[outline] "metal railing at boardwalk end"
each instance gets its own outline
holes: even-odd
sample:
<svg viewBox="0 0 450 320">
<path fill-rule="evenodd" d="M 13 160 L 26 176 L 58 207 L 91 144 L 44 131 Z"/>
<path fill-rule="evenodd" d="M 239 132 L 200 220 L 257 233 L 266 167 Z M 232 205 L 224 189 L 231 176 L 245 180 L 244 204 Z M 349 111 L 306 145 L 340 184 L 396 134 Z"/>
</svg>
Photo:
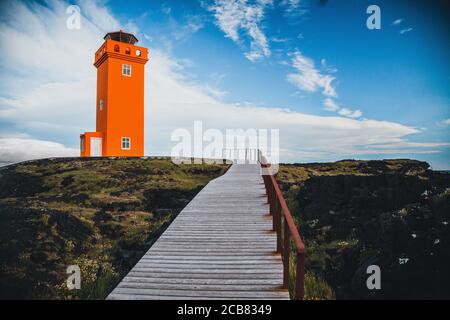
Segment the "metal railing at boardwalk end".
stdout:
<svg viewBox="0 0 450 320">
<path fill-rule="evenodd" d="M 261 164 L 263 178 L 268 197 L 268 201 L 270 206 L 270 213 L 273 218 L 273 229 L 277 235 L 277 253 L 281 253 L 284 268 L 283 273 L 283 288 L 289 289 L 290 276 L 296 277 L 292 284 L 296 286 L 291 295 L 293 299 L 300 300 L 304 298 L 304 280 L 305 246 L 296 226 L 293 218 L 279 187 L 272 173 L 271 166 L 263 155 L 259 151 L 259 161 Z M 291 241 L 294 243 L 293 247 L 295 256 L 291 257 Z M 291 268 L 291 262 L 293 270 Z"/>
</svg>

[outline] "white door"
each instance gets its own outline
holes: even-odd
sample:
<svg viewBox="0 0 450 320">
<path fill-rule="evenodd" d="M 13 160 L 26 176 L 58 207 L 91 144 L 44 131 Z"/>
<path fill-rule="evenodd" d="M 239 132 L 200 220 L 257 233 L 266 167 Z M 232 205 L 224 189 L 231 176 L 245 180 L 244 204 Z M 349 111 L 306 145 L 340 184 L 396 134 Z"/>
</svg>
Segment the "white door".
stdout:
<svg viewBox="0 0 450 320">
<path fill-rule="evenodd" d="M 90 156 L 93 157 L 101 157 L 102 155 L 102 138 L 97 138 L 91 137 L 90 140 Z"/>
</svg>

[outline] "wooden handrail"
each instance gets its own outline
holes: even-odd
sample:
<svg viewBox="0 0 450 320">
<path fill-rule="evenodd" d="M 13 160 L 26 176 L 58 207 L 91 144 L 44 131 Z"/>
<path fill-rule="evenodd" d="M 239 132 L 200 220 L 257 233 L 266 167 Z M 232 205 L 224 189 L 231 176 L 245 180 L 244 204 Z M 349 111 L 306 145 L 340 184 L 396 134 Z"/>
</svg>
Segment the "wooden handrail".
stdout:
<svg viewBox="0 0 450 320">
<path fill-rule="evenodd" d="M 271 171 L 271 166 L 259 150 L 258 158 L 263 170 L 263 178 L 267 192 L 270 209 L 270 213 L 273 217 L 273 228 L 277 235 L 277 253 L 281 253 L 283 262 L 283 287 L 289 290 L 290 262 L 290 253 L 291 249 L 290 245 L 291 239 L 293 240 L 297 257 L 296 266 L 296 274 L 294 299 L 299 300 L 303 299 L 304 295 L 304 278 L 305 246 L 299 233 L 292 216 L 280 189 Z"/>
<path fill-rule="evenodd" d="M 278 185 L 273 175 L 270 175 L 271 182 L 276 193 L 286 220 L 288 226 L 292 237 L 294 241 L 297 252 L 301 253 L 305 253 L 305 247 L 297 228 L 293 220 L 292 216 L 284 198 Z"/>
</svg>

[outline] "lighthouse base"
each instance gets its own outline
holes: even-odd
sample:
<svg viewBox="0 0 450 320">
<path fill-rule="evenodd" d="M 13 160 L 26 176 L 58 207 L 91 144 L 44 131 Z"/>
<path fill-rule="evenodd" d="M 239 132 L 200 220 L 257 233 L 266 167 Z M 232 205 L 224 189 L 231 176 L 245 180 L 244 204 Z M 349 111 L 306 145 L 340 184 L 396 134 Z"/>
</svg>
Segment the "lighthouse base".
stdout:
<svg viewBox="0 0 450 320">
<path fill-rule="evenodd" d="M 80 157 L 103 157 L 103 133 L 99 132 L 86 132 L 80 135 Z"/>
</svg>

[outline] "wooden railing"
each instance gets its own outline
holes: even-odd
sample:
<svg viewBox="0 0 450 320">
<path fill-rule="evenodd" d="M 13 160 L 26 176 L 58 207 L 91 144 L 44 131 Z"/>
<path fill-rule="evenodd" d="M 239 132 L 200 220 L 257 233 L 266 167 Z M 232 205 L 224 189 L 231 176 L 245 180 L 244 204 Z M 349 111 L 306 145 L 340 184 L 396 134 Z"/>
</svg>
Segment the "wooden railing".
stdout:
<svg viewBox="0 0 450 320">
<path fill-rule="evenodd" d="M 258 162 L 259 158 L 259 149 L 253 148 L 225 148 L 223 149 L 222 150 L 222 158 L 238 164 L 248 163 L 252 163 L 256 164 Z"/>
<path fill-rule="evenodd" d="M 290 278 L 292 270 L 290 271 L 291 261 L 295 262 L 295 289 L 292 294 L 292 299 L 301 300 L 304 296 L 304 277 L 305 247 L 285 200 L 271 170 L 271 166 L 260 152 L 259 159 L 263 172 L 262 174 L 268 196 L 268 200 L 270 207 L 270 213 L 273 217 L 273 229 L 277 234 L 277 253 L 281 253 L 282 257 L 284 270 L 283 275 L 283 288 L 289 289 Z M 294 244 L 294 254 L 297 256 L 291 258 L 291 239 Z"/>
</svg>

